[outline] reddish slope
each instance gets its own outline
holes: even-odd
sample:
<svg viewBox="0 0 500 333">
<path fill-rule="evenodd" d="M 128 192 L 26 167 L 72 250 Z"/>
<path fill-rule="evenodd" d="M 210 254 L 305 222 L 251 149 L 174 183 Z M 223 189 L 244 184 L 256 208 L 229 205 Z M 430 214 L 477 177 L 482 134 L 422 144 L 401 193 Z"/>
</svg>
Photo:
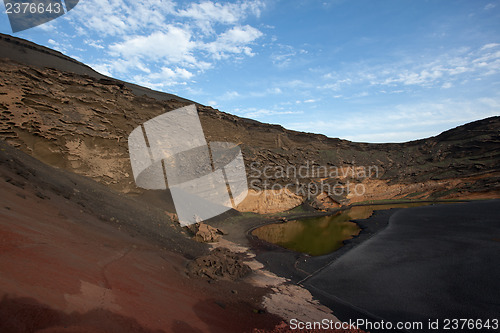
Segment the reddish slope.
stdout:
<svg viewBox="0 0 500 333">
<path fill-rule="evenodd" d="M 255 327 L 270 328 L 279 321 L 272 315 L 254 313 L 259 296 L 264 292 L 243 283 L 217 282 L 210 284 L 204 281 L 191 279 L 184 274 L 186 258 L 153 244 L 158 244 L 124 227 L 104 222 L 78 204 L 55 193 L 51 188 L 42 186 L 34 179 L 27 180 L 21 154 L 11 154 L 13 149 L 0 144 L 0 332 L 31 332 L 41 330 L 45 332 L 174 332 L 235 332 L 250 331 Z M 53 168 L 54 176 L 66 177 Z M 31 168 L 36 163 L 26 156 Z M 82 184 L 75 182 L 75 188 Z"/>
</svg>

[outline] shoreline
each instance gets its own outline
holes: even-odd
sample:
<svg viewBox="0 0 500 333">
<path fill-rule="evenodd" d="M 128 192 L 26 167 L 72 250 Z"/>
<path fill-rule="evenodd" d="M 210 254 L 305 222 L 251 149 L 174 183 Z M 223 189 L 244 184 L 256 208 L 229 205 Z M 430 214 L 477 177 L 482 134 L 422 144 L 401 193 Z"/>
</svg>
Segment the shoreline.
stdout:
<svg viewBox="0 0 500 333">
<path fill-rule="evenodd" d="M 345 320 L 362 318 L 373 322 L 388 321 L 421 322 L 426 323 L 430 320 L 467 318 L 482 319 L 493 318 L 500 310 L 493 300 L 500 298 L 500 293 L 487 286 L 494 286 L 500 277 L 500 268 L 491 264 L 497 260 L 494 254 L 500 249 L 500 245 L 494 237 L 500 230 L 498 216 L 500 199 L 444 205 L 437 205 L 391 210 L 362 222 L 367 224 L 385 218 L 387 227 L 380 229 L 369 239 L 328 264 L 302 284 L 323 304 L 331 308 L 339 319 Z M 485 309 L 484 304 L 490 304 Z"/>
<path fill-rule="evenodd" d="M 289 221 L 307 218 L 330 216 L 355 207 L 412 204 L 421 204 L 437 205 L 479 201 L 483 200 L 469 200 L 443 200 L 437 201 L 425 200 L 419 201 L 415 200 L 359 204 L 351 205 L 326 212 L 312 211 L 290 214 L 286 212 L 272 216 L 256 216 L 240 221 L 240 227 L 234 224 L 226 225 L 226 220 L 214 221 L 209 224 L 224 230 L 229 229 L 230 231 L 224 238 L 241 245 L 247 246 L 257 254 L 257 259 L 263 259 L 265 266 L 275 273 L 290 279 L 296 284 L 308 278 L 319 269 L 332 262 L 375 235 L 387 226 L 391 215 L 404 208 L 397 207 L 374 211 L 372 215 L 365 219 L 354 219 L 350 220 L 358 225 L 361 229 L 360 233 L 352 238 L 343 241 L 343 246 L 333 252 L 319 256 L 313 256 L 285 248 L 276 244 L 270 243 L 253 235 L 252 231 L 260 227 L 273 224 L 285 223 Z M 292 267 L 291 269 L 279 269 L 278 267 Z M 293 257 L 293 265 L 290 264 Z"/>
</svg>

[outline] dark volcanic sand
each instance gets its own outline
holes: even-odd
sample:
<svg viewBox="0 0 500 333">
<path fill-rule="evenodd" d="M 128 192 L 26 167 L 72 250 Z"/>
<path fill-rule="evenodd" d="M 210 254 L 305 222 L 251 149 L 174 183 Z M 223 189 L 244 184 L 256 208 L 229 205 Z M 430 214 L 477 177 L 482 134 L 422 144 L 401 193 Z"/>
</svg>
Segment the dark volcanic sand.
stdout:
<svg viewBox="0 0 500 333">
<path fill-rule="evenodd" d="M 372 320 L 401 321 L 422 321 L 425 327 L 429 319 L 440 319 L 442 324 L 444 319 L 499 319 L 500 309 L 500 289 L 498 285 L 500 278 L 500 200 L 431 206 L 397 210 L 390 218 L 388 227 L 342 256 L 312 277 L 303 284 L 342 320 L 355 319 L 362 317 Z"/>
<path fill-rule="evenodd" d="M 85 178 L 45 166 L 38 161 L 0 142 L 0 333 L 49 332 L 110 333 L 145 332 L 251 332 L 253 328 L 272 328 L 280 322 L 279 318 L 268 313 L 261 313 L 260 300 L 267 290 L 241 282 L 217 281 L 210 283 L 201 279 L 189 278 L 185 273 L 187 259 L 177 252 L 198 255 L 203 253 L 203 246 L 182 236 L 166 218 L 166 214 L 148 208 L 143 204 L 108 191 L 105 187 Z M 150 236 L 153 221 L 159 230 L 153 232 L 161 238 Z M 127 217 L 134 221 L 135 225 L 127 222 Z"/>
</svg>

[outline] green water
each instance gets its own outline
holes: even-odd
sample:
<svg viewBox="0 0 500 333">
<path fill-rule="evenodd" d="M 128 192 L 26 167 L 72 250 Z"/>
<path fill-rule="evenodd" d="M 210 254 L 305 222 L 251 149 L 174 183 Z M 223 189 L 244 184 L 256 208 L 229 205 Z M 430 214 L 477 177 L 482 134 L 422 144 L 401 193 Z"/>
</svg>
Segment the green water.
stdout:
<svg viewBox="0 0 500 333">
<path fill-rule="evenodd" d="M 260 227 L 254 230 L 252 234 L 263 240 L 295 251 L 309 254 L 313 256 L 317 256 L 330 253 L 342 247 L 344 240 L 350 239 L 359 234 L 361 230 L 356 223 L 349 221 L 356 219 L 365 219 L 371 216 L 374 211 L 393 208 L 405 208 L 426 205 L 429 203 L 411 203 L 409 204 L 395 204 L 363 206 L 353 207 L 349 209 L 330 216 L 308 218 L 281 223 L 272 224 Z"/>
</svg>

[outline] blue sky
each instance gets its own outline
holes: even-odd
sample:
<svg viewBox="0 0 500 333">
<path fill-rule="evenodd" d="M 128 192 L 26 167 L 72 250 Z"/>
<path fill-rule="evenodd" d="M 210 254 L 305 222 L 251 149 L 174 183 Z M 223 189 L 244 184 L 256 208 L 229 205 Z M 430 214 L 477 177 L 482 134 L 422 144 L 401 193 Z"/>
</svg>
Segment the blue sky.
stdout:
<svg viewBox="0 0 500 333">
<path fill-rule="evenodd" d="M 500 1 L 463 0 L 322 0 L 177 1 L 169 0 L 80 0 L 79 4 L 64 16 L 45 24 L 13 35 L 6 14 L 0 14 L 0 31 L 56 49 L 89 65 L 103 74 L 181 96 L 219 109 L 226 112 L 268 123 L 280 124 L 289 129 L 318 133 L 355 141 L 376 142 L 400 142 L 432 136 L 456 126 L 500 113 Z"/>
</svg>

